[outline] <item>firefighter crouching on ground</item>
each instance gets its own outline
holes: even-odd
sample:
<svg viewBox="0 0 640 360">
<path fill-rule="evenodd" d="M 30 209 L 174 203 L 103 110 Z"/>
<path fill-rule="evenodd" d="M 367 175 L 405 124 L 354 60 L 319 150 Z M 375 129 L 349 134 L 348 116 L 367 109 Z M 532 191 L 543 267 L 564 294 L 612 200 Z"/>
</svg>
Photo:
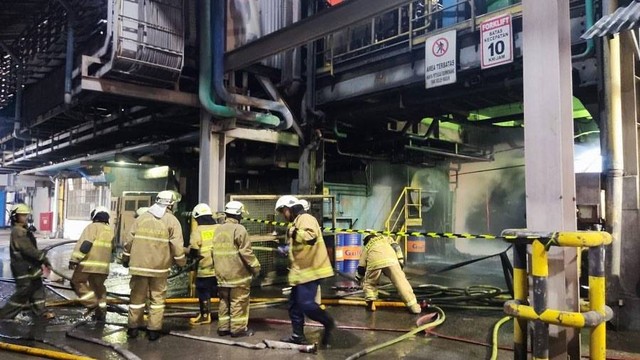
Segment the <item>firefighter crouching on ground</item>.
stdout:
<svg viewBox="0 0 640 360">
<path fill-rule="evenodd" d="M 150 299 L 148 322 L 148 339 L 155 342 L 160 336 L 164 311 L 168 276 L 173 263 L 183 267 L 186 263 L 181 225 L 171 211 L 172 207 L 178 200 L 176 194 L 172 191 L 162 191 L 157 195 L 155 204 L 150 207 L 148 211 L 137 218 L 129 231 L 124 245 L 123 260 L 123 266 L 128 267 L 131 275 L 130 286 L 131 291 L 130 298 L 127 335 L 132 338 L 138 337 L 139 328 L 143 327 L 143 317 L 146 300 Z"/>
<path fill-rule="evenodd" d="M 287 221 L 294 223 L 287 231 L 287 239 L 288 245 L 279 247 L 278 251 L 282 254 L 287 254 L 290 261 L 288 280 L 292 288 L 290 297 L 289 312 L 293 332 L 291 336 L 282 340 L 288 342 L 299 344 L 308 344 L 304 333 L 304 316 L 321 323 L 325 328 L 322 340 L 322 345 L 329 345 L 331 333 L 335 326 L 334 321 L 330 315 L 317 304 L 315 300 L 320 280 L 334 275 L 319 225 L 316 219 L 305 212 L 303 207 L 298 199 L 290 195 L 286 195 L 279 198 L 276 203 L 275 210 L 283 215 Z"/>
<path fill-rule="evenodd" d="M 35 236 L 27 227 L 28 217 L 31 213 L 31 209 L 26 204 L 16 204 L 10 212 L 12 229 L 10 236 L 10 267 L 16 282 L 16 291 L 8 300 L 4 307 L 0 311 L 0 319 L 12 319 L 30 304 L 34 314 L 45 319 L 51 319 L 55 317 L 55 313 L 45 310 L 45 293 L 42 281 L 42 265 L 51 268 L 51 264 L 43 251 L 38 250 Z"/>
<path fill-rule="evenodd" d="M 255 333 L 248 328 L 250 287 L 253 276 L 258 276 L 261 268 L 258 260 L 253 252 L 247 231 L 244 226 L 239 224 L 242 218 L 242 213 L 246 212 L 242 203 L 237 201 L 230 201 L 225 206 L 226 221 L 215 232 L 213 243 L 213 261 L 218 281 L 218 293 L 220 299 L 218 317 L 218 328 L 217 332 L 219 336 L 231 335 L 233 337 L 251 336 Z"/>
<path fill-rule="evenodd" d="M 417 314 L 421 312 L 421 308 L 417 301 L 412 288 L 407 280 L 403 271 L 404 261 L 400 247 L 394 239 L 388 236 L 371 234 L 366 236 L 363 242 L 363 248 L 357 271 L 356 279 L 363 283 L 363 289 L 368 311 L 374 310 L 373 303 L 378 297 L 378 291 L 377 286 L 380 276 L 383 274 L 388 277 L 396 288 L 401 298 L 411 313 Z"/>
<path fill-rule="evenodd" d="M 87 314 L 95 310 L 93 318 L 97 321 L 105 321 L 107 306 L 107 292 L 104 283 L 108 276 L 113 246 L 114 233 L 109 224 L 109 209 L 98 205 L 91 213 L 91 218 L 93 222 L 84 229 L 74 249 L 69 262 L 69 269 L 74 270 L 71 282 L 72 287 L 82 303 L 88 310 Z"/>
<path fill-rule="evenodd" d="M 192 214 L 193 218 L 197 222 L 197 226 L 192 232 L 190 238 L 190 248 L 187 257 L 198 263 L 196 282 L 196 292 L 198 297 L 200 312 L 198 316 L 194 318 L 190 318 L 190 323 L 193 325 L 211 324 L 211 313 L 210 300 L 212 296 L 217 295 L 217 283 L 213 260 L 213 241 L 216 230 L 219 226 L 213 217 L 212 211 L 207 204 L 201 203 L 194 207 Z"/>
</svg>

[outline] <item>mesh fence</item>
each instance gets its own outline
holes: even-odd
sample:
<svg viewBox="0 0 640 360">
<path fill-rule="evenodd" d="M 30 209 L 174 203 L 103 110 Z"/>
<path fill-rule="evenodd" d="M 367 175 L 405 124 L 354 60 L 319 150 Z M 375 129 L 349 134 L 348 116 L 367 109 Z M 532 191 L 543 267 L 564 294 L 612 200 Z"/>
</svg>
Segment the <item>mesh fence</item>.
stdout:
<svg viewBox="0 0 640 360">
<path fill-rule="evenodd" d="M 275 254 L 276 246 L 285 244 L 286 228 L 246 221 L 242 222 L 249 234 L 256 254 L 262 268 L 259 283 L 265 285 L 286 281 L 288 260 Z M 275 211 L 275 204 L 280 195 L 231 195 L 229 199 L 242 202 L 249 213 L 245 217 L 274 221 L 284 221 L 284 218 Z M 315 217 L 321 225 L 335 226 L 335 197 L 319 195 L 295 195 L 300 199 L 306 199 L 310 205 L 309 213 Z M 332 238 L 325 236 L 328 248 L 332 246 Z M 265 248 L 274 249 L 273 252 Z M 330 257 L 333 252 L 330 248 Z"/>
</svg>

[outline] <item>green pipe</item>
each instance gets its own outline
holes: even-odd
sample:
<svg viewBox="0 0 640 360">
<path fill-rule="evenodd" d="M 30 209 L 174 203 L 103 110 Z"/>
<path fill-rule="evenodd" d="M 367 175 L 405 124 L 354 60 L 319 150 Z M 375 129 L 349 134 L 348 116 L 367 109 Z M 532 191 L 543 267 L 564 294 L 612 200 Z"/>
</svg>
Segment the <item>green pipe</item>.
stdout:
<svg viewBox="0 0 640 360">
<path fill-rule="evenodd" d="M 279 124 L 280 120 L 275 116 L 270 114 L 252 113 L 244 112 L 232 107 L 221 105 L 216 103 L 212 89 L 212 49 L 211 36 L 212 32 L 211 15 L 211 1 L 202 1 L 200 12 L 200 29 L 199 33 L 200 39 L 200 56 L 199 60 L 200 64 L 199 79 L 199 99 L 202 106 L 210 113 L 214 116 L 224 118 L 232 118 L 236 117 L 263 123 L 268 125 Z"/>
<path fill-rule="evenodd" d="M 585 0 L 585 29 L 587 30 L 591 28 L 595 23 L 594 18 L 594 0 Z M 594 38 L 589 38 L 586 43 L 586 49 L 582 53 L 578 54 L 572 56 L 572 60 L 577 61 L 582 60 L 592 55 L 595 48 L 595 42 Z"/>
</svg>

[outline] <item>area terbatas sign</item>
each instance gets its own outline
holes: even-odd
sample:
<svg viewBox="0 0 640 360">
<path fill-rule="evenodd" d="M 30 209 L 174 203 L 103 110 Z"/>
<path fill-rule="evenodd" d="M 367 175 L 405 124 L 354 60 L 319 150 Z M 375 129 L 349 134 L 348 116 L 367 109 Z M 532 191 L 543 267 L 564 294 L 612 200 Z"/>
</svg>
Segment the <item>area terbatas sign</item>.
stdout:
<svg viewBox="0 0 640 360">
<path fill-rule="evenodd" d="M 432 88 L 444 85 L 455 83 L 457 78 L 457 63 L 456 57 L 457 53 L 456 40 L 456 30 L 452 30 L 441 34 L 435 35 L 427 39 L 425 43 L 425 74 L 426 88 Z"/>
<path fill-rule="evenodd" d="M 485 69 L 513 62 L 512 22 L 511 14 L 505 15 L 489 19 L 481 23 L 480 28 L 481 54 L 481 68 Z"/>
</svg>

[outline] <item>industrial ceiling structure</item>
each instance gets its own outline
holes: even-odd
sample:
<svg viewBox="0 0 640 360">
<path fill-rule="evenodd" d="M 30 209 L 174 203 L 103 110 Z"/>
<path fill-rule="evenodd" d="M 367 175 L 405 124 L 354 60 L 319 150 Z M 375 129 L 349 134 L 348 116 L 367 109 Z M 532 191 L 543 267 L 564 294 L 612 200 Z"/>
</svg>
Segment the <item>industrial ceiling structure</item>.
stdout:
<svg viewBox="0 0 640 360">
<path fill-rule="evenodd" d="M 321 1 L 308 0 L 288 7 L 283 15 L 263 4 L 259 38 L 247 44 L 228 36 L 217 46 L 215 36 L 207 37 L 206 12 L 201 3 L 191 0 L 153 1 L 117 0 L 45 0 L 41 1 L 5 1 L 0 5 L 2 25 L 0 29 L 2 78 L 0 89 L 0 126 L 1 172 L 12 173 L 48 166 L 49 174 L 57 169 L 54 164 L 116 150 L 123 151 L 140 144 L 150 144 L 147 151 L 158 154 L 155 142 L 171 149 L 185 147 L 184 139 L 198 130 L 204 85 L 218 91 L 209 98 L 234 108 L 231 127 L 291 129 L 287 131 L 298 136 L 302 145 L 319 137 L 326 141 L 329 168 L 354 159 L 385 159 L 425 166 L 448 162 L 491 160 L 491 146 L 470 141 L 472 133 L 512 120 L 515 126 L 522 126 L 522 111 L 473 122 L 473 114 L 506 104 L 518 104 L 522 101 L 521 4 L 500 8 L 478 8 L 472 0 L 453 6 L 426 6 L 420 1 L 395 1 L 366 6 L 357 1 L 333 7 Z M 424 45 L 428 35 L 441 33 L 456 28 L 460 49 L 458 83 L 443 90 L 424 89 Z M 483 20 L 504 14 L 513 18 L 515 61 L 510 65 L 483 71 L 477 60 L 478 26 Z M 589 41 L 579 39 L 590 21 L 583 21 L 589 1 L 572 1 L 574 61 L 577 97 L 584 89 L 596 86 L 595 52 Z M 457 124 L 460 136 L 454 141 L 439 138 L 441 124 Z M 264 146 L 250 141 L 237 156 L 250 157 L 264 153 Z M 227 28 L 237 21 L 231 9 L 226 9 Z M 219 59 L 215 52 L 226 41 L 226 55 Z M 212 46 L 212 57 L 204 57 L 203 44 Z M 136 148 L 138 159 L 147 150 Z M 157 157 L 158 162 L 166 163 L 170 157 Z M 197 148 L 196 139 L 186 148 Z M 581 99 L 589 105 L 594 99 Z"/>
</svg>

